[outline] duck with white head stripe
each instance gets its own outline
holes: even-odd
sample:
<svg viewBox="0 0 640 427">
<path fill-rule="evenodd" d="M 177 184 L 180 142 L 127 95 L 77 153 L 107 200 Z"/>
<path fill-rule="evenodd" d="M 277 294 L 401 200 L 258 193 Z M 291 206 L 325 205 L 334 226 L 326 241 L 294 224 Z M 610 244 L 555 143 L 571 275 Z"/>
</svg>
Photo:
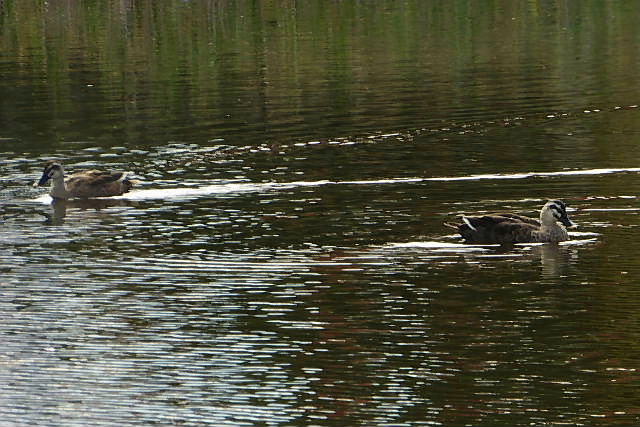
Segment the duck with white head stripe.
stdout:
<svg viewBox="0 0 640 427">
<path fill-rule="evenodd" d="M 42 186 L 51 181 L 51 185 L 50 194 L 53 199 L 61 200 L 74 199 L 82 199 L 103 197 L 118 196 L 129 191 L 133 185 L 133 181 L 129 180 L 124 172 L 108 172 L 95 170 L 91 170 L 73 174 L 65 178 L 64 169 L 61 163 L 54 161 L 48 161 L 45 165 L 41 178 L 33 186 Z"/>
<path fill-rule="evenodd" d="M 568 216 L 565 203 L 560 200 L 550 200 L 545 203 L 540 212 L 539 220 L 514 214 L 507 213 L 477 216 L 462 216 L 462 223 L 457 224 L 445 223 L 448 227 L 456 229 L 467 243 L 476 244 L 498 244 L 507 245 L 517 243 L 558 242 L 569 240 L 569 236 L 565 227 L 577 227 Z"/>
</svg>

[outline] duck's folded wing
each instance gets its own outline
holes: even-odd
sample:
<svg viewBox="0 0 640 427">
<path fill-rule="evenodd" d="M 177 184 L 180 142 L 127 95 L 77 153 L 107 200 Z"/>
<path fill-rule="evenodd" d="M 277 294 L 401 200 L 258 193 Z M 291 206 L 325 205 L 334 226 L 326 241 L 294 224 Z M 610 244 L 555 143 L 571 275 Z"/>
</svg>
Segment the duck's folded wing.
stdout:
<svg viewBox="0 0 640 427">
<path fill-rule="evenodd" d="M 506 244 L 513 243 L 528 243 L 537 241 L 536 234 L 539 228 L 537 225 L 514 220 L 512 221 L 503 221 L 496 225 L 494 230 L 494 234 L 498 243 Z"/>
<path fill-rule="evenodd" d="M 464 222 L 470 227 L 474 229 L 488 228 L 492 228 L 501 224 L 518 223 L 522 222 L 515 218 L 514 218 L 507 214 L 508 215 L 495 215 L 473 216 L 463 216 L 462 218 Z"/>
<path fill-rule="evenodd" d="M 506 244 L 532 241 L 534 233 L 538 229 L 537 225 L 525 222 L 516 217 L 516 218 L 509 215 L 484 215 L 486 216 L 463 217 L 464 223 L 460 228 L 460 232 L 467 242 L 471 243 L 486 244 Z"/>
<path fill-rule="evenodd" d="M 89 185 L 94 186 L 99 185 L 103 185 L 120 180 L 125 176 L 125 172 L 115 172 L 105 171 L 91 170 L 70 176 L 67 182 L 70 183 L 77 182 L 81 182 L 85 185 Z"/>
<path fill-rule="evenodd" d="M 75 198 L 89 198 L 117 196 L 129 191 L 131 187 L 131 182 L 125 179 L 127 173 L 121 172 L 105 172 L 92 170 L 72 175 L 65 182 L 66 190 Z"/>
<path fill-rule="evenodd" d="M 512 219 L 518 221 L 529 224 L 539 227 L 541 225 L 539 220 L 532 218 L 515 214 L 507 213 L 501 213 L 503 214 L 499 214 L 499 216 Z"/>
<path fill-rule="evenodd" d="M 102 185 L 121 180 L 125 175 L 125 173 L 123 172 L 107 172 L 95 178 L 95 182 L 91 184 L 96 185 Z"/>
</svg>

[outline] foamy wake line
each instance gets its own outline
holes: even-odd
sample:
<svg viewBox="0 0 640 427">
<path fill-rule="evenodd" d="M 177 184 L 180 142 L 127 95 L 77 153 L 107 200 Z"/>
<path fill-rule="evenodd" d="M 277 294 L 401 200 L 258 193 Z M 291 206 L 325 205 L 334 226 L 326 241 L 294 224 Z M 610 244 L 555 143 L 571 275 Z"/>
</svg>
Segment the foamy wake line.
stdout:
<svg viewBox="0 0 640 427">
<path fill-rule="evenodd" d="M 212 195 L 258 192 L 306 187 L 315 187 L 327 185 L 386 185 L 427 182 L 468 181 L 493 179 L 497 180 L 510 179 L 524 179 L 534 177 L 570 176 L 589 175 L 599 175 L 632 172 L 640 172 L 640 168 L 600 168 L 596 169 L 577 170 L 550 172 L 536 172 L 505 174 L 483 174 L 454 177 L 402 178 L 394 178 L 367 180 L 333 181 L 328 180 L 310 181 L 297 181 L 286 183 L 221 183 L 202 186 L 195 186 L 171 188 L 145 189 L 136 189 L 120 196 L 110 197 L 109 199 L 144 200 L 159 199 L 170 199 L 191 198 Z M 50 203 L 52 199 L 47 195 L 42 195 L 32 201 L 43 203 Z"/>
<path fill-rule="evenodd" d="M 209 185 L 197 187 L 188 187 L 148 189 L 133 190 L 120 196 L 112 197 L 115 198 L 133 200 L 164 199 L 169 199 L 190 198 L 211 195 L 219 195 L 239 193 L 261 192 L 266 191 L 308 186 L 318 186 L 328 182 L 320 181 L 315 182 L 268 183 L 226 183 Z"/>
<path fill-rule="evenodd" d="M 433 241 L 415 241 L 404 243 L 391 243 L 384 246 L 384 248 L 395 250 L 401 249 L 426 250 L 430 252 L 458 252 L 462 253 L 477 252 L 485 252 L 500 248 L 500 245 L 496 244 L 475 245 L 460 243 L 448 243 Z M 579 237 L 595 236 L 591 238 L 585 238 L 575 239 L 573 235 L 571 240 L 557 243 L 562 246 L 578 246 L 591 244 L 597 242 L 597 233 L 584 233 Z M 517 243 L 513 246 L 523 248 L 548 245 L 554 245 L 550 243 Z"/>
<path fill-rule="evenodd" d="M 201 186 L 167 188 L 145 189 L 134 189 L 129 192 L 119 196 L 100 198 L 106 200 L 151 200 L 174 199 L 188 199 L 211 195 L 223 195 L 227 194 L 259 192 L 291 188 L 302 187 L 318 186 L 331 183 L 330 181 L 322 181 L 308 182 L 300 181 L 302 182 L 280 183 L 224 183 Z M 51 203 L 52 199 L 47 193 L 32 200 L 35 202 L 44 203 Z"/>
<path fill-rule="evenodd" d="M 472 180 L 495 179 L 523 179 L 533 177 L 573 176 L 586 175 L 599 175 L 630 172 L 640 172 L 640 168 L 599 168 L 595 169 L 573 170 L 566 171 L 546 172 L 534 172 L 507 174 L 484 174 L 454 177 L 438 177 L 424 178 L 424 181 L 451 181 Z"/>
</svg>

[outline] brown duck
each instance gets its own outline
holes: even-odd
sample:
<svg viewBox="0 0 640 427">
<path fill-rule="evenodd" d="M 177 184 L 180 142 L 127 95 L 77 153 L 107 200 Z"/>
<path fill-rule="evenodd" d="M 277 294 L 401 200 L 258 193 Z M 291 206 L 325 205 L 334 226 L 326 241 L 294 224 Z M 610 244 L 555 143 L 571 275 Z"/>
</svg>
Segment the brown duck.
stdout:
<svg viewBox="0 0 640 427">
<path fill-rule="evenodd" d="M 95 170 L 91 170 L 70 175 L 65 180 L 63 166 L 59 163 L 54 161 L 50 161 L 45 164 L 42 176 L 34 186 L 41 186 L 46 184 L 50 179 L 52 183 L 50 193 L 52 198 L 65 200 L 79 198 L 83 199 L 90 198 L 117 196 L 127 192 L 131 189 L 133 182 L 126 178 L 126 173 L 122 172 L 108 172 Z"/>
<path fill-rule="evenodd" d="M 474 244 L 496 244 L 507 245 L 517 243 L 552 242 L 557 242 L 569 240 L 569 236 L 565 227 L 572 227 L 577 226 L 569 219 L 566 209 L 566 205 L 561 200 L 549 200 L 541 209 L 539 220 L 527 217 L 509 213 L 478 216 L 462 216 L 462 223 L 458 224 L 445 223 L 446 226 L 457 230 L 467 243 Z"/>
</svg>

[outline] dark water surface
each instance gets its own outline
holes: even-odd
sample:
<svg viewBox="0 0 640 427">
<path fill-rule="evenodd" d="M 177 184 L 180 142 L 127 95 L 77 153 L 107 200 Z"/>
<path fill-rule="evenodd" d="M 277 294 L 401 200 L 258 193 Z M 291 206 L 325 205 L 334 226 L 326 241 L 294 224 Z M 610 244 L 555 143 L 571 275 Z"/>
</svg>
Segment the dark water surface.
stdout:
<svg viewBox="0 0 640 427">
<path fill-rule="evenodd" d="M 2 426 L 202 426 L 634 425 L 640 423 L 640 245 L 635 237 L 640 223 L 640 88 L 635 77 L 640 63 L 640 3 L 621 1 L 372 1 L 368 2 L 140 1 L 51 2 L 6 0 L 0 3 L 0 420 Z M 563 198 L 579 227 L 563 245 L 524 245 L 511 249 L 465 246 L 441 224 L 461 213 L 511 211 L 535 216 L 546 198 Z M 130 170 L 140 184 L 121 198 L 51 204 L 45 189 L 31 187 L 46 159 L 60 159 L 71 172 L 93 167 Z"/>
</svg>

